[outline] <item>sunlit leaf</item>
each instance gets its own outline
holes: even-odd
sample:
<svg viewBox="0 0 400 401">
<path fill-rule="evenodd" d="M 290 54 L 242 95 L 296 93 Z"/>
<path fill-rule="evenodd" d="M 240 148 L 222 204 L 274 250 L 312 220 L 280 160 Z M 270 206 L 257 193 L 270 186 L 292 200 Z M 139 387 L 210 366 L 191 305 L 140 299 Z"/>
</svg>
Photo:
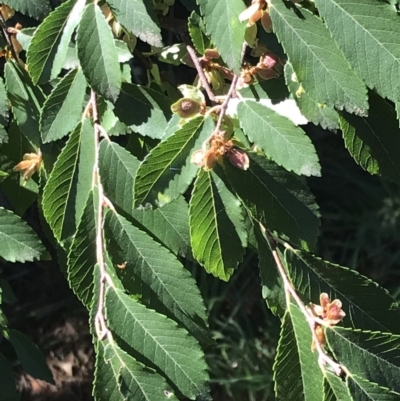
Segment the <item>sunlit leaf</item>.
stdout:
<svg viewBox="0 0 400 401">
<path fill-rule="evenodd" d="M 0 207 L 0 240 L 1 244 L 0 251 L 0 256 L 6 260 L 12 262 L 22 262 L 31 261 L 39 259 L 41 255 L 44 251 L 44 247 L 32 228 L 28 226 L 26 222 L 19 217 L 8 210 Z"/>
<path fill-rule="evenodd" d="M 240 73 L 242 48 L 244 41 L 246 23 L 239 21 L 239 15 L 245 8 L 244 3 L 240 0 L 197 0 L 206 24 L 207 32 L 218 49 L 221 56 L 228 66 L 237 74 Z"/>
<path fill-rule="evenodd" d="M 85 0 L 68 0 L 55 9 L 39 26 L 34 35 L 30 43 L 27 56 L 27 63 L 29 67 L 29 74 L 34 84 L 45 83 L 58 76 L 63 66 L 72 34 L 80 20 L 85 3 Z"/>
<path fill-rule="evenodd" d="M 40 122 L 42 138 L 44 143 L 60 139 L 71 131 L 77 124 L 82 116 L 83 107 L 83 103 L 86 87 L 86 82 L 81 70 L 75 69 L 66 75 L 57 85 L 46 100 L 43 106 Z"/>
<path fill-rule="evenodd" d="M 300 128 L 295 126 L 292 122 L 276 113 L 268 108 L 258 103 L 249 101 L 239 103 L 237 112 L 241 127 L 249 140 L 264 151 L 267 156 L 275 161 L 278 165 L 282 166 L 289 171 L 294 171 L 296 174 L 309 176 L 313 175 L 320 176 L 320 167 L 315 149 L 311 141 L 304 131 Z"/>
<path fill-rule="evenodd" d="M 302 89 L 297 92 L 300 97 L 302 91 L 310 94 L 310 98 L 322 105 L 334 106 L 341 110 L 344 109 L 351 113 L 366 115 L 368 108 L 366 87 L 361 80 L 350 67 L 323 24 L 322 20 L 307 10 L 297 8 L 293 3 L 280 0 L 273 0 L 270 11 L 274 31 L 282 45 L 287 55 Z"/>
<path fill-rule="evenodd" d="M 92 3 L 86 6 L 80 21 L 77 32 L 77 47 L 78 57 L 81 63 L 82 69 L 88 83 L 94 91 L 111 101 L 115 101 L 118 97 L 121 87 L 121 74 L 116 47 L 111 30 L 98 5 Z"/>
<path fill-rule="evenodd" d="M 85 206 L 87 197 L 89 193 L 92 183 L 92 179 L 94 158 L 94 138 L 93 129 L 89 121 L 86 118 L 83 122 L 79 123 L 72 133 L 66 145 L 62 151 L 56 163 L 44 189 L 43 198 L 43 204 L 44 214 L 57 240 L 61 241 L 73 235 L 75 231 Z"/>
</svg>

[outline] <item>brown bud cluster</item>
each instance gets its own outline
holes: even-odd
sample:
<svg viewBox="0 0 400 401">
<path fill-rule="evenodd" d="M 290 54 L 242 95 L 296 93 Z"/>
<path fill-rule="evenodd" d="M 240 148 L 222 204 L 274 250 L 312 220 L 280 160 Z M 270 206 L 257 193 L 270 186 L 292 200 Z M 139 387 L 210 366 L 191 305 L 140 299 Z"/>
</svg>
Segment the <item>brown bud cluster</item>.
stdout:
<svg viewBox="0 0 400 401">
<path fill-rule="evenodd" d="M 243 170 L 249 169 L 249 159 L 247 155 L 243 150 L 234 147 L 232 140 L 227 140 L 224 136 L 224 132 L 212 135 L 209 141 L 209 148 L 198 150 L 193 153 L 190 161 L 206 171 L 211 171 L 219 161 L 220 163 L 225 155 L 232 165 Z"/>
<path fill-rule="evenodd" d="M 23 160 L 17 165 L 12 169 L 15 171 L 19 171 L 23 174 L 24 182 L 24 186 L 28 182 L 32 175 L 40 169 L 42 162 L 42 155 L 40 150 L 38 150 L 38 153 L 28 153 L 23 155 Z"/>
<path fill-rule="evenodd" d="M 328 294 L 324 293 L 320 293 L 320 305 L 310 304 L 309 309 L 314 316 L 318 317 L 331 326 L 338 324 L 347 314 L 342 310 L 342 303 L 340 300 L 336 299 L 331 302 Z M 319 343 L 323 346 L 325 343 L 325 334 L 322 326 L 318 322 L 315 326 L 315 333 Z M 315 348 L 315 344 L 313 340 L 312 346 L 312 350 L 316 349 Z"/>
</svg>

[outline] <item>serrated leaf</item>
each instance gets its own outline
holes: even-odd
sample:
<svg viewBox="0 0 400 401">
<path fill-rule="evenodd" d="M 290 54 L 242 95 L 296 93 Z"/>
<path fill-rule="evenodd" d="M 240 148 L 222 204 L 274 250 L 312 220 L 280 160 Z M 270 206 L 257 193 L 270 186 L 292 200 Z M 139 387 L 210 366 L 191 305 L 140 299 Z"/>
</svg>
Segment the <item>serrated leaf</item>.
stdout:
<svg viewBox="0 0 400 401">
<path fill-rule="evenodd" d="M 40 24 L 33 37 L 29 46 L 27 54 L 27 62 L 29 69 L 29 74 L 34 84 L 43 84 L 57 77 L 63 66 L 67 53 L 68 47 L 72 34 L 79 22 L 85 4 L 85 0 L 70 0 L 63 3 L 58 7 Z"/>
<path fill-rule="evenodd" d="M 52 229 L 55 237 L 59 242 L 64 240 L 74 234 L 85 205 L 92 183 L 92 178 L 94 158 L 95 151 L 93 127 L 89 121 L 86 119 L 78 124 L 72 133 L 66 145 L 63 149 L 56 162 L 44 189 L 43 198 L 43 204 L 44 216 Z"/>
<path fill-rule="evenodd" d="M 289 119 L 296 125 L 304 125 L 308 123 L 307 119 L 301 112 L 295 100 L 290 98 L 290 94 L 284 80 L 285 79 L 273 79 L 266 81 L 261 81 L 248 86 L 240 90 L 241 100 L 237 99 L 231 99 L 228 108 L 228 114 L 237 114 L 237 107 L 242 100 L 255 100 L 260 104 L 267 107 L 280 115 Z"/>
<path fill-rule="evenodd" d="M 238 195 L 250 209 L 254 209 L 255 218 L 270 230 L 275 231 L 280 235 L 285 236 L 295 243 L 307 249 L 312 249 L 315 245 L 319 229 L 319 219 L 318 208 L 304 181 L 293 174 L 288 172 L 263 156 L 252 153 L 248 153 L 250 160 L 250 167 L 245 171 L 238 169 L 226 162 L 225 167 L 229 180 Z"/>
<path fill-rule="evenodd" d="M 83 103 L 86 87 L 86 81 L 80 69 L 76 69 L 70 71 L 57 85 L 46 100 L 44 104 L 40 120 L 40 126 L 42 135 L 42 139 L 44 143 L 57 140 L 68 134 L 78 123 L 82 115 Z"/>
<path fill-rule="evenodd" d="M 221 56 L 230 69 L 236 74 L 240 74 L 242 48 L 244 41 L 246 23 L 240 22 L 238 18 L 240 14 L 245 8 L 244 3 L 240 0 L 197 0 L 206 25 L 207 31 Z"/>
<path fill-rule="evenodd" d="M 324 401 L 353 401 L 353 400 L 349 393 L 348 389 L 344 380 L 340 377 L 326 370 L 325 370 L 324 374 L 325 378 L 325 396 Z M 362 401 L 357 398 L 356 401 Z"/>
<path fill-rule="evenodd" d="M 16 330 L 8 330 L 9 337 L 8 338 L 11 343 L 24 370 L 29 374 L 35 378 L 40 379 L 52 384 L 55 384 L 52 373 L 46 363 L 44 356 L 34 343 L 24 334 Z"/>
<path fill-rule="evenodd" d="M 169 379 L 183 395 L 189 398 L 194 398 L 207 392 L 206 384 L 208 379 L 207 368 L 202 351 L 195 339 L 189 335 L 185 330 L 178 327 L 175 322 L 147 308 L 131 298 L 120 290 L 112 288 L 107 288 L 105 300 L 107 321 L 111 328 L 117 335 L 137 352 L 149 361 Z"/>
<path fill-rule="evenodd" d="M 30 226 L 18 216 L 6 209 L 0 207 L 0 243 L 2 244 L 0 248 L 0 257 L 1 257 L 10 262 L 25 262 L 39 259 L 41 255 L 45 250 L 40 240 Z"/>
<path fill-rule="evenodd" d="M 188 30 L 194 46 L 199 54 L 204 55 L 205 50 L 211 47 L 210 41 L 205 35 L 205 27 L 204 23 L 201 18 L 197 13 L 193 11 L 188 19 Z"/>
<path fill-rule="evenodd" d="M 309 325 L 305 317 L 296 306 L 292 304 L 283 319 L 274 367 L 274 376 L 276 397 L 277 401 L 319 401 L 323 400 L 323 376 L 318 364 L 318 358 L 317 354 L 311 351 L 312 336 Z"/>
<path fill-rule="evenodd" d="M 240 124 L 245 134 L 253 143 L 264 151 L 266 155 L 288 171 L 294 171 L 296 174 L 310 176 L 320 176 L 320 167 L 315 149 L 310 139 L 302 129 L 296 126 L 290 121 L 264 106 L 258 103 L 251 101 L 239 102 L 237 113 Z"/>
<path fill-rule="evenodd" d="M 94 268 L 97 262 L 96 249 L 96 239 L 97 213 L 93 190 L 88 196 L 86 205 L 80 220 L 69 251 L 67 263 L 68 269 L 67 271 L 70 287 L 86 307 L 89 308 L 93 297 L 93 274 Z"/>
<path fill-rule="evenodd" d="M 371 109 L 368 117 L 357 117 L 343 112 L 340 119 L 340 126 L 346 147 L 351 155 L 360 166 L 371 174 L 378 174 L 383 177 L 399 184 L 400 182 L 400 164 L 397 151 L 400 147 L 400 130 L 395 111 L 391 105 L 371 91 L 370 96 Z"/>
<path fill-rule="evenodd" d="M 396 401 L 400 400 L 400 394 L 392 392 L 386 388 L 380 386 L 375 383 L 364 380 L 356 375 L 352 375 L 347 378 L 347 385 L 351 394 L 352 394 L 354 400 L 359 401 Z"/>
<path fill-rule="evenodd" d="M 304 8 L 300 9 L 291 3 L 280 0 L 274 0 L 270 5 L 270 13 L 274 30 L 285 51 L 303 89 L 314 101 L 361 115 L 367 115 L 368 106 L 366 87 L 361 80 L 350 67 L 323 24 L 322 20 Z"/>
<path fill-rule="evenodd" d="M 228 281 L 234 270 L 243 258 L 244 249 L 234 223 L 231 219 L 237 219 L 243 225 L 243 217 L 240 206 L 240 202 L 226 187 L 221 179 L 214 172 L 206 172 L 200 168 L 195 183 L 191 199 L 190 200 L 189 219 L 191 241 L 194 257 L 204 266 L 206 271 L 223 280 Z M 227 213 L 228 208 L 232 213 Z"/>
<path fill-rule="evenodd" d="M 115 342 L 111 342 L 106 339 L 101 342 L 97 341 L 96 354 L 96 363 L 94 387 L 94 394 L 96 398 L 100 400 L 105 399 L 109 401 L 119 401 L 122 399 L 129 401 L 178 401 L 163 377 L 135 360 L 132 356 L 123 351 Z"/>
<path fill-rule="evenodd" d="M 2 384 L 1 388 L 2 390 L 0 394 L 0 401 L 19 401 L 20 397 L 17 392 L 15 384 L 14 373 L 11 367 L 11 365 L 2 353 L 0 353 L 0 377 L 2 377 Z"/>
<path fill-rule="evenodd" d="M 367 380 L 394 391 L 399 392 L 400 388 L 400 383 L 398 379 L 400 372 L 400 336 L 388 333 L 365 331 L 350 329 L 339 327 L 334 327 L 326 330 L 325 332 L 329 347 L 332 351 L 335 358 L 349 370 L 351 374 L 354 374 L 365 380 Z"/>
<path fill-rule="evenodd" d="M 315 2 L 322 17 L 332 36 L 350 64 L 358 75 L 363 79 L 370 88 L 375 88 L 381 96 L 388 98 L 395 102 L 400 99 L 400 83 L 389 78 L 400 75 L 400 26 L 397 14 L 393 6 L 386 3 L 372 0 L 316 0 Z"/>
<path fill-rule="evenodd" d="M 33 86 L 30 79 L 25 70 L 22 69 L 20 65 L 10 59 L 6 64 L 5 69 L 5 78 L 8 95 L 14 116 L 22 132 L 34 146 L 40 147 L 41 141 L 40 136 L 39 125 L 40 111 L 45 98 L 40 88 Z"/>
<path fill-rule="evenodd" d="M 142 87 L 138 85 L 126 83 L 122 83 L 121 92 L 115 104 L 114 113 L 120 120 L 134 131 L 139 133 L 144 136 L 148 136 L 155 139 L 161 139 L 172 113 L 170 109 L 172 102 L 164 94 L 149 88 Z"/>
<path fill-rule="evenodd" d="M 142 300 L 148 306 L 177 320 L 182 324 L 194 335 L 198 337 L 204 336 L 204 330 L 206 319 L 205 310 L 202 298 L 194 280 L 188 271 L 184 269 L 176 257 L 146 234 L 120 216 L 108 211 L 105 218 L 105 237 L 110 255 L 115 265 L 125 264 L 124 269 L 120 270 L 119 275 L 125 287 L 133 293 L 139 292 Z"/>
<path fill-rule="evenodd" d="M 153 46 L 159 47 L 163 46 L 161 34 L 156 13 L 154 11 L 153 6 L 150 0 L 106 0 L 116 18 L 126 29 L 143 41 L 148 43 Z"/>
<path fill-rule="evenodd" d="M 113 102 L 117 99 L 120 92 L 122 79 L 121 74 L 116 47 L 111 30 L 100 9 L 96 4 L 89 4 L 85 8 L 77 30 L 77 52 L 82 68 L 84 74 L 88 83 L 94 91 Z"/>
<path fill-rule="evenodd" d="M 285 62 L 284 72 L 286 83 L 302 114 L 310 121 L 317 125 L 321 125 L 322 128 L 331 130 L 335 130 L 339 128 L 339 114 L 333 107 L 319 102 L 314 98 L 312 97 L 312 93 L 308 92 L 302 92 L 302 85 L 294 74 L 293 68 L 289 62 Z M 299 92 L 302 96 L 296 96 Z"/>
<path fill-rule="evenodd" d="M 190 245 L 189 222 L 189 207 L 183 196 L 179 196 L 178 198 L 160 208 L 152 209 L 133 209 L 130 214 L 138 222 L 143 226 L 145 230 L 158 240 L 175 255 L 188 256 L 191 251 Z"/>
<path fill-rule="evenodd" d="M 342 303 L 346 316 L 343 320 L 343 325 L 365 329 L 400 332 L 400 309 L 396 302 L 387 291 L 371 280 L 354 271 L 322 260 L 304 252 L 287 250 L 285 254 L 286 263 L 290 278 L 294 286 L 302 296 L 305 303 L 312 302 L 319 305 L 319 295 L 323 292 L 327 292 L 331 299 L 339 299 Z"/>
<path fill-rule="evenodd" d="M 148 203 L 157 206 L 168 203 L 186 191 L 197 171 L 198 167 L 190 162 L 191 154 L 196 150 L 201 148 L 203 143 L 212 133 L 214 129 L 214 122 L 208 117 L 205 121 L 203 116 L 194 118 L 186 123 L 183 127 L 158 145 L 153 149 L 141 164 L 137 173 L 134 186 L 135 200 L 136 205 Z"/>
<path fill-rule="evenodd" d="M 51 10 L 50 4 L 48 0 L 4 0 L 3 3 L 9 6 L 15 10 L 21 13 L 29 16 L 34 18 L 38 20 L 42 20 Z"/>
<path fill-rule="evenodd" d="M 140 163 L 132 154 L 116 143 L 103 140 L 100 145 L 99 158 L 99 165 L 102 182 L 106 194 L 112 201 L 127 213 L 131 214 L 133 207 L 133 184 L 135 175 Z"/>
</svg>

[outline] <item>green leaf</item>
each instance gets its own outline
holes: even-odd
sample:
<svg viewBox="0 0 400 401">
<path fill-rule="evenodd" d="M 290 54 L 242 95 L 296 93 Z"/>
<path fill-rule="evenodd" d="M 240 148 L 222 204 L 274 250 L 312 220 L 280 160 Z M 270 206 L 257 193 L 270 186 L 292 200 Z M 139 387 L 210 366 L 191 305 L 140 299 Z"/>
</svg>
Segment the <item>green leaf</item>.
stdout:
<svg viewBox="0 0 400 401">
<path fill-rule="evenodd" d="M 99 165 L 102 182 L 105 192 L 112 202 L 117 205 L 127 213 L 131 214 L 133 207 L 133 184 L 136 173 L 139 166 L 139 162 L 133 155 L 116 143 L 103 140 L 100 145 L 99 158 Z"/>
<path fill-rule="evenodd" d="M 99 400 L 118 401 L 122 399 L 129 401 L 178 401 L 163 377 L 135 360 L 132 356 L 123 351 L 115 342 L 111 342 L 106 339 L 101 342 L 97 341 L 96 354 L 96 363 L 94 387 L 94 392 L 95 398 Z"/>
<path fill-rule="evenodd" d="M 40 111 L 44 100 L 44 96 L 39 87 L 34 87 L 32 84 L 30 79 L 25 70 L 22 69 L 20 65 L 10 59 L 6 64 L 5 69 L 5 75 L 6 87 L 14 116 L 22 132 L 34 146 L 40 147 L 41 141 L 40 137 L 39 124 Z"/>
<path fill-rule="evenodd" d="M 51 8 L 48 0 L 4 0 L 3 3 L 9 6 L 19 12 L 34 18 L 38 20 L 42 20 L 51 10 Z"/>
<path fill-rule="evenodd" d="M 340 110 L 344 109 L 351 113 L 367 115 L 368 105 L 366 88 L 361 79 L 353 72 L 348 63 L 325 27 L 322 20 L 304 8 L 300 9 L 290 2 L 284 2 L 280 0 L 276 0 L 271 3 L 270 12 L 274 30 L 287 55 L 299 82 L 300 82 L 304 91 L 309 94 L 312 99 L 322 105 L 334 106 Z M 335 18 L 337 26 L 341 24 Z M 348 27 L 353 24 L 349 20 Z"/>
<path fill-rule="evenodd" d="M 347 378 L 347 384 L 354 400 L 359 401 L 398 401 L 400 398 L 400 394 L 392 392 L 386 388 L 380 386 L 374 383 L 364 380 L 356 375 L 352 375 Z"/>
<path fill-rule="evenodd" d="M 0 257 L 1 257 L 10 262 L 22 262 L 38 260 L 45 249 L 35 233 L 30 226 L 18 216 L 6 209 L 0 207 L 0 243 L 2 244 L 0 248 Z"/>
<path fill-rule="evenodd" d="M 144 229 L 159 241 L 173 253 L 176 255 L 186 256 L 190 255 L 191 249 L 190 245 L 189 222 L 189 207 L 183 196 L 179 196 L 178 198 L 163 207 L 154 209 L 133 209 L 130 214 L 138 222 L 142 225 Z"/>
<path fill-rule="evenodd" d="M 188 19 L 188 30 L 194 46 L 200 55 L 204 55 L 205 50 L 212 47 L 210 41 L 205 34 L 205 26 L 203 21 L 197 13 L 193 11 Z"/>
<path fill-rule="evenodd" d="M 0 355 L 0 376 L 2 379 L 1 391 L 0 396 L 0 401 L 19 401 L 20 397 L 17 392 L 15 384 L 14 373 L 9 362 L 1 352 Z"/>
<path fill-rule="evenodd" d="M 183 267 L 176 257 L 145 233 L 134 226 L 121 216 L 108 212 L 105 218 L 105 235 L 107 246 L 114 265 L 126 263 L 126 265 L 119 275 L 125 287 L 133 293 L 140 293 L 142 301 L 148 306 L 177 320 L 182 324 L 193 334 L 199 337 L 203 336 L 206 318 L 203 301 L 194 279 Z"/>
<path fill-rule="evenodd" d="M 204 266 L 206 271 L 223 280 L 228 281 L 234 270 L 243 259 L 244 249 L 236 229 L 236 225 L 233 220 L 238 221 L 244 231 L 244 220 L 240 206 L 240 202 L 229 190 L 215 173 L 200 169 L 195 182 L 190 204 L 189 214 L 190 234 L 194 257 Z"/>
<path fill-rule="evenodd" d="M 80 220 L 69 251 L 67 264 L 68 268 L 68 280 L 71 288 L 86 307 L 89 308 L 93 297 L 93 271 L 97 262 L 96 249 L 96 234 L 97 216 L 95 195 L 92 190 L 88 196 L 86 205 Z"/>
<path fill-rule="evenodd" d="M 244 41 L 246 23 L 241 23 L 238 18 L 240 13 L 245 9 L 244 3 L 240 0 L 197 0 L 207 28 L 207 32 L 218 49 L 221 56 L 230 69 L 236 74 L 240 74 L 242 48 Z"/>
<path fill-rule="evenodd" d="M 141 355 L 165 375 L 184 396 L 193 399 L 207 392 L 206 384 L 208 380 L 207 368 L 202 351 L 195 339 L 189 336 L 186 330 L 180 328 L 171 320 L 147 308 L 131 298 L 120 290 L 108 287 L 105 300 L 107 321 L 111 329 L 136 352 Z"/>
<path fill-rule="evenodd" d="M 46 363 L 44 356 L 34 343 L 24 334 L 16 330 L 9 330 L 9 339 L 17 355 L 19 361 L 26 372 L 35 378 L 40 379 L 52 384 L 55 384 L 52 373 Z"/>
<path fill-rule="evenodd" d="M 343 324 L 351 327 L 375 330 L 400 332 L 399 322 L 400 318 L 400 309 L 396 302 L 387 291 L 371 280 L 354 271 L 322 260 L 304 252 L 287 250 L 285 256 L 287 267 L 291 281 L 302 297 L 305 303 L 311 302 L 319 305 L 319 297 L 322 292 L 327 292 L 331 299 L 339 299 L 342 303 L 346 316 L 343 320 Z"/>
<path fill-rule="evenodd" d="M 200 116 L 188 121 L 183 127 L 153 149 L 141 164 L 136 175 L 134 191 L 135 195 L 135 205 L 149 203 L 156 206 L 168 203 L 186 191 L 193 179 L 198 169 L 198 167 L 190 162 L 191 154 L 196 150 L 201 148 L 203 143 L 212 133 L 214 129 L 214 122 L 209 118 L 204 121 L 204 117 Z"/>
<path fill-rule="evenodd" d="M 312 336 L 309 324 L 304 316 L 298 308 L 292 304 L 283 319 L 279 341 L 273 369 L 274 373 L 275 389 L 277 401 L 284 401 L 288 400 L 295 401 L 319 401 L 323 400 L 323 380 L 322 373 L 318 364 L 318 354 L 311 351 Z"/>
<path fill-rule="evenodd" d="M 57 85 L 44 103 L 40 121 L 42 135 L 42 139 L 44 143 L 57 140 L 68 134 L 77 124 L 82 116 L 83 104 L 86 88 L 86 82 L 81 70 L 76 69 L 70 71 Z"/>
<path fill-rule="evenodd" d="M 116 101 L 120 92 L 122 79 L 121 74 L 116 47 L 111 30 L 100 9 L 96 4 L 90 4 L 85 7 L 77 32 L 77 49 L 78 57 L 81 63 L 82 69 L 88 83 L 92 88 L 96 92 L 112 102 Z"/>
<path fill-rule="evenodd" d="M 287 85 L 301 112 L 307 119 L 317 125 L 321 125 L 323 129 L 335 130 L 339 128 L 339 114 L 333 107 L 319 102 L 314 98 L 312 96 L 312 92 L 302 92 L 302 85 L 294 74 L 293 68 L 289 62 L 286 62 L 284 69 L 284 74 Z M 301 97 L 296 95 L 301 93 Z"/>
<path fill-rule="evenodd" d="M 4 181 L 9 175 L 8 173 L 0 170 L 0 182 Z"/>
<path fill-rule="evenodd" d="M 292 122 L 276 113 L 268 108 L 258 103 L 251 101 L 239 102 L 237 113 L 240 124 L 245 134 L 253 143 L 264 151 L 266 155 L 288 171 L 294 171 L 296 174 L 310 176 L 320 176 L 320 167 L 315 149 L 311 141 L 304 131 L 300 128 L 295 126 Z"/>
<path fill-rule="evenodd" d="M 346 147 L 357 163 L 371 174 L 378 174 L 383 177 L 399 184 L 400 182 L 400 164 L 397 149 L 400 148 L 400 131 L 394 108 L 383 99 L 371 91 L 370 96 L 371 109 L 368 117 L 357 117 L 343 112 L 340 122 L 340 126 Z"/>
<path fill-rule="evenodd" d="M 46 219 L 53 231 L 55 238 L 60 242 L 73 235 L 75 231 L 86 203 L 87 198 L 92 184 L 92 178 L 94 158 L 95 151 L 93 127 L 89 121 L 86 119 L 77 125 L 57 160 L 44 189 L 43 198 L 43 205 L 44 215 Z"/>
<path fill-rule="evenodd" d="M 143 41 L 148 43 L 153 46 L 157 47 L 161 47 L 163 46 L 161 34 L 156 13 L 154 11 L 153 6 L 150 0 L 106 0 L 116 18 L 126 29 Z"/>
<path fill-rule="evenodd" d="M 68 47 L 72 34 L 79 22 L 85 4 L 85 0 L 68 0 L 55 9 L 39 26 L 34 35 L 29 46 L 27 56 L 27 62 L 29 69 L 29 74 L 34 84 L 43 84 L 57 77 L 63 66 L 67 53 Z"/>
<path fill-rule="evenodd" d="M 358 75 L 363 79 L 370 88 L 376 89 L 381 96 L 387 97 L 396 103 L 400 98 L 400 83 L 389 78 L 400 75 L 400 26 L 397 14 L 393 6 L 386 3 L 373 0 L 315 0 L 316 4 L 322 17 L 332 36 L 350 64 Z"/>
<path fill-rule="evenodd" d="M 148 136 L 151 138 L 160 139 L 163 135 L 172 113 L 170 109 L 172 102 L 164 95 L 157 91 L 137 85 L 126 83 L 122 83 L 122 88 L 119 96 L 115 104 L 114 114 L 124 123 L 134 131 L 144 136 Z"/>
<path fill-rule="evenodd" d="M 400 388 L 400 383 L 398 379 L 400 372 L 400 336 L 387 333 L 356 330 L 338 327 L 334 327 L 326 330 L 325 334 L 330 348 L 333 353 L 335 358 L 349 370 L 352 375 L 356 375 L 365 380 L 373 382 L 390 390 L 399 392 Z"/>
<path fill-rule="evenodd" d="M 353 401 L 350 395 L 346 384 L 341 377 L 340 377 L 326 370 L 324 371 L 325 379 L 325 396 L 324 401 Z M 329 397 L 327 396 L 327 392 L 331 396 Z M 355 400 L 360 401 L 357 397 Z"/>
<path fill-rule="evenodd" d="M 248 153 L 250 161 L 249 169 L 245 171 L 233 167 L 230 163 L 226 162 L 225 167 L 229 180 L 237 194 L 252 211 L 258 221 L 270 230 L 274 231 L 306 249 L 311 249 L 315 246 L 319 229 L 319 219 L 318 208 L 311 193 L 303 180 L 293 174 L 288 172 L 263 156 L 252 153 Z"/>
</svg>

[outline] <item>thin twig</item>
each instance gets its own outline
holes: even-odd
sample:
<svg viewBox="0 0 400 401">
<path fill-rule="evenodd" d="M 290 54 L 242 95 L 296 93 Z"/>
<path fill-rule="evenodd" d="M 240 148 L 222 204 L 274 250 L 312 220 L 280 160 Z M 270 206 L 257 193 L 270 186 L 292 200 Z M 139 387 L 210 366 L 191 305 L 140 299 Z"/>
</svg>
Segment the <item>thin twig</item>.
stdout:
<svg viewBox="0 0 400 401">
<path fill-rule="evenodd" d="M 96 333 L 99 339 L 101 340 L 107 337 L 112 339 L 111 333 L 108 328 L 104 314 L 104 308 L 106 284 L 111 284 L 111 279 L 107 273 L 105 264 L 104 255 L 105 247 L 103 241 L 102 231 L 103 227 L 103 212 L 104 198 L 105 198 L 102 185 L 100 181 L 99 166 L 99 142 L 102 132 L 100 128 L 96 94 L 92 89 L 90 100 L 94 126 L 95 158 L 93 172 L 93 186 L 97 186 L 98 191 L 96 237 L 96 257 L 100 272 L 100 283 L 98 305 L 95 317 L 95 323 Z"/>
<path fill-rule="evenodd" d="M 235 75 L 231 83 L 230 88 L 227 94 L 225 99 L 220 107 L 219 112 L 219 117 L 214 132 L 218 134 L 220 131 L 222 124 L 224 118 L 230 101 L 235 92 L 239 76 Z"/>
<path fill-rule="evenodd" d="M 8 46 L 9 47 L 13 57 L 16 61 L 18 61 L 18 57 L 11 39 L 11 37 L 8 31 L 8 27 L 1 11 L 0 9 L 0 22 L 3 34 L 3 36 L 4 36 Z"/>
<path fill-rule="evenodd" d="M 215 103 L 219 103 L 220 101 L 214 94 L 212 90 L 204 73 L 203 68 L 195 51 L 193 47 L 189 45 L 186 46 L 186 47 L 189 54 L 194 64 L 200 79 L 201 83 L 207 94 L 210 100 Z"/>
<path fill-rule="evenodd" d="M 330 365 L 334 372 L 339 376 L 345 369 L 343 366 L 336 362 L 325 353 L 315 331 L 317 322 L 319 324 L 328 325 L 320 319 L 317 318 L 309 312 L 293 287 L 288 277 L 277 250 L 275 241 L 269 234 L 266 228 L 260 223 L 260 227 L 265 237 L 269 244 L 276 264 L 281 277 L 283 281 L 286 294 L 290 294 L 305 317 L 310 327 L 313 339 L 319 358 L 319 363 L 321 367 L 326 364 Z M 290 300 L 287 299 L 288 309 Z"/>
</svg>

